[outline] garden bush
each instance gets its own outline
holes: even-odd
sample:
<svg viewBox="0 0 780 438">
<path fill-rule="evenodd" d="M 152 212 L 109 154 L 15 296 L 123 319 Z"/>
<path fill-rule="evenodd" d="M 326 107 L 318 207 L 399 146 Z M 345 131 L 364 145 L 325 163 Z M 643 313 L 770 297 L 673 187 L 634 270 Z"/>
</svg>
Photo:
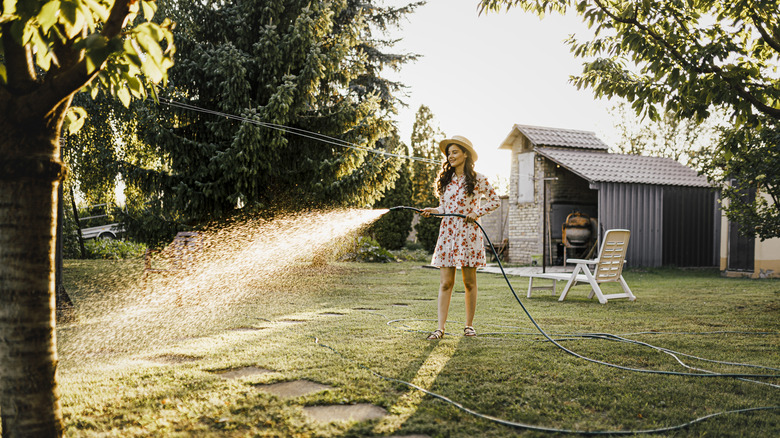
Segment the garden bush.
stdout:
<svg viewBox="0 0 780 438">
<path fill-rule="evenodd" d="M 126 241 L 110 239 L 92 239 L 85 242 L 87 257 L 91 259 L 109 259 L 116 260 L 141 257 L 144 253 L 147 246 L 141 243 L 137 243 Z"/>
<path fill-rule="evenodd" d="M 358 239 L 354 249 L 343 256 L 342 260 L 346 261 L 369 262 L 373 262 L 384 263 L 398 261 L 392 253 L 385 249 L 375 240 L 369 237 L 361 236 Z"/>
</svg>

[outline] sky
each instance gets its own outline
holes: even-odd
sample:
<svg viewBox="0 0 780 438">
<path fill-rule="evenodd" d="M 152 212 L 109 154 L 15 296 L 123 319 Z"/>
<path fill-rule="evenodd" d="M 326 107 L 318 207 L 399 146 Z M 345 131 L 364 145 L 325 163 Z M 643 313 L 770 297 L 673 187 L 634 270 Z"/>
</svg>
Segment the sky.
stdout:
<svg viewBox="0 0 780 438">
<path fill-rule="evenodd" d="M 421 59 L 405 65 L 399 73 L 386 72 L 389 78 L 399 80 L 408 86 L 406 97 L 402 98 L 409 106 L 399 111 L 398 122 L 403 142 L 409 143 L 416 110 L 423 104 L 430 108 L 439 127 L 446 136 L 463 135 L 472 141 L 479 155 L 476 170 L 492 179 L 497 175 L 508 178 L 510 170 L 510 151 L 497 149 L 516 124 L 591 131 L 608 144 L 613 145 L 617 137 L 608 110 L 615 102 L 596 99 L 590 89 L 577 90 L 568 77 L 582 73 L 582 59 L 575 58 L 564 41 L 571 33 L 589 40 L 591 33 L 576 15 L 567 16 L 551 15 L 542 18 L 518 9 L 498 13 L 478 14 L 478 0 L 429 0 L 425 6 L 419 8 L 404 21 L 400 30 L 390 35 L 403 39 L 394 47 L 393 52 L 421 54 Z M 411 1 L 385 0 L 385 5 L 404 5 Z"/>
</svg>

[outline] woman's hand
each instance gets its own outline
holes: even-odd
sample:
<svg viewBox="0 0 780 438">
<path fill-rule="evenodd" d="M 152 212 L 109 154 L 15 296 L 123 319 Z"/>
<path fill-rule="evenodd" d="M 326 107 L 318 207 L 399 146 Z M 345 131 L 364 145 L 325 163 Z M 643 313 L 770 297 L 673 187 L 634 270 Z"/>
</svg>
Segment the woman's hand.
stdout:
<svg viewBox="0 0 780 438">
<path fill-rule="evenodd" d="M 473 212 L 466 215 L 466 221 L 471 223 L 472 222 L 476 222 L 478 218 L 478 217 L 475 212 L 474 214 Z"/>
<path fill-rule="evenodd" d="M 426 218 L 430 217 L 433 214 L 438 214 L 438 209 L 429 207 L 430 208 L 425 208 L 421 210 L 421 216 L 425 217 Z"/>
</svg>

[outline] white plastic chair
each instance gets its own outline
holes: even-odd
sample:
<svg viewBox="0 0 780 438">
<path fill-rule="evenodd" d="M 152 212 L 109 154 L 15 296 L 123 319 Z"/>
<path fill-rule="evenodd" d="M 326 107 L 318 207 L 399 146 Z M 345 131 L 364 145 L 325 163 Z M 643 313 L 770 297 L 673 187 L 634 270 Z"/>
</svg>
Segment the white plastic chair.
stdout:
<svg viewBox="0 0 780 438">
<path fill-rule="evenodd" d="M 605 304 L 609 299 L 622 298 L 627 298 L 631 301 L 637 300 L 622 276 L 622 270 L 625 263 L 625 257 L 630 236 L 630 230 L 616 229 L 607 231 L 600 249 L 598 258 L 593 260 L 577 259 L 567 259 L 567 263 L 576 263 L 573 273 L 554 273 L 532 274 L 529 279 L 529 286 L 527 295 L 530 299 L 532 290 L 549 289 L 554 293 L 557 281 L 566 280 L 567 282 L 558 300 L 563 301 L 572 287 L 580 283 L 589 283 L 592 288 L 587 298 L 597 297 L 600 303 Z M 620 283 L 623 293 L 605 294 L 601 291 L 600 283 L 615 282 Z M 553 280 L 552 286 L 532 286 L 535 278 L 549 279 Z M 590 270 L 589 265 L 595 265 L 594 271 Z"/>
</svg>

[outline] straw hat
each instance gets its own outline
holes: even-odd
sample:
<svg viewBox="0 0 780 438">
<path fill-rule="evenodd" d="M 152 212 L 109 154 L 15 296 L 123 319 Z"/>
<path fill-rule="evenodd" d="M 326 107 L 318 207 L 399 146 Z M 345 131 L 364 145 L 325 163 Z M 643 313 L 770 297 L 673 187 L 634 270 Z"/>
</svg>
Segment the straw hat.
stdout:
<svg viewBox="0 0 780 438">
<path fill-rule="evenodd" d="M 439 146 L 440 150 L 447 156 L 447 146 L 454 143 L 465 148 L 469 153 L 472 159 L 472 161 L 476 162 L 478 158 L 478 155 L 473 146 L 471 142 L 466 138 L 462 136 L 456 135 L 446 139 L 440 141 Z"/>
</svg>

